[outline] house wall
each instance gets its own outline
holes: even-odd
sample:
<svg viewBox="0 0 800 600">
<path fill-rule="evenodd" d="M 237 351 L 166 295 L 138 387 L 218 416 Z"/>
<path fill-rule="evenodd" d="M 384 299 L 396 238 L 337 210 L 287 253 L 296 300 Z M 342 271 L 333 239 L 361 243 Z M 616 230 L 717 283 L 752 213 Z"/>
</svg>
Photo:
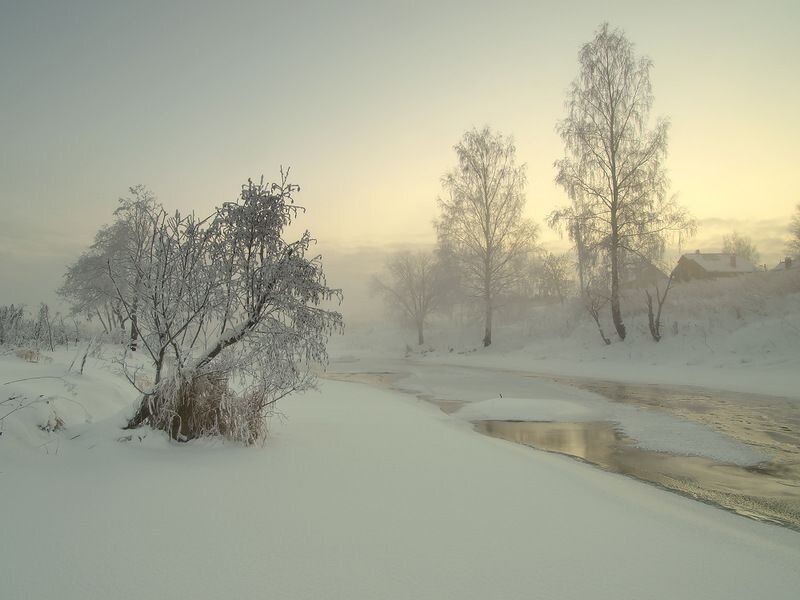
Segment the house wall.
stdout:
<svg viewBox="0 0 800 600">
<path fill-rule="evenodd" d="M 683 256 L 679 260 L 674 270 L 674 281 L 679 282 L 698 280 L 705 280 L 723 278 L 735 277 L 746 274 L 746 271 L 708 271 L 703 267 L 694 261 Z"/>
<path fill-rule="evenodd" d="M 699 265 L 693 261 L 689 260 L 682 256 L 679 260 L 673 272 L 673 279 L 677 282 L 689 281 L 701 279 L 712 279 L 713 275 L 708 272 Z"/>
</svg>

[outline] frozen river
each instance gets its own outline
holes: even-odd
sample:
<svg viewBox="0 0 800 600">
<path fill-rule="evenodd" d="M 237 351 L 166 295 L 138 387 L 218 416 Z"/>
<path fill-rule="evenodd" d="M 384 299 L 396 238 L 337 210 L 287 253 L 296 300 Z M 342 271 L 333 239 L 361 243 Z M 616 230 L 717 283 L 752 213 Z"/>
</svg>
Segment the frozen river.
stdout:
<svg viewBox="0 0 800 600">
<path fill-rule="evenodd" d="M 539 449 L 569 455 L 609 471 L 620 473 L 753 518 L 800 529 L 800 403 L 791 399 L 679 386 L 629 384 L 570 376 L 550 376 L 503 369 L 436 364 L 425 360 L 377 359 L 333 362 L 327 377 L 373 384 L 414 395 L 423 400 L 433 402 L 453 417 L 471 421 L 480 432 Z"/>
</svg>

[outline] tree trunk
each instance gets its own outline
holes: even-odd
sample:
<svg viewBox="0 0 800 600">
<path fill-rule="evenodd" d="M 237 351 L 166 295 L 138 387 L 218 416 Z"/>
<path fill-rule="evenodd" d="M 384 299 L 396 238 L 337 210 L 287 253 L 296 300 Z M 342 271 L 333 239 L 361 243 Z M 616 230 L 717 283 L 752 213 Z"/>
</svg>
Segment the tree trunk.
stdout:
<svg viewBox="0 0 800 600">
<path fill-rule="evenodd" d="M 137 347 L 138 333 L 138 325 L 137 312 L 138 299 L 134 299 L 130 316 L 131 323 L 129 347 L 132 351 L 136 351 Z"/>
<path fill-rule="evenodd" d="M 417 322 L 418 344 L 419 345 L 423 345 L 424 343 L 423 327 L 423 323 L 419 321 Z"/>
<path fill-rule="evenodd" d="M 610 300 L 612 317 L 613 323 L 620 339 L 624 340 L 626 336 L 626 329 L 622 319 L 620 303 L 619 282 L 619 258 L 618 235 L 615 219 L 615 215 L 612 215 L 612 221 L 611 258 L 611 296 Z"/>
<path fill-rule="evenodd" d="M 584 263 L 586 259 L 586 251 L 583 242 L 582 233 L 580 229 L 581 226 L 577 222 L 574 226 L 574 235 L 577 252 L 579 282 L 580 289 L 579 287 L 580 294 L 583 294 L 586 288 L 584 270 L 585 266 Z"/>
<path fill-rule="evenodd" d="M 160 383 L 164 362 L 166 350 L 166 346 L 163 345 L 163 337 L 159 335 L 159 341 L 161 345 L 158 355 L 155 361 L 155 373 L 154 386 L 156 386 Z"/>
<path fill-rule="evenodd" d="M 659 342 L 661 338 L 660 331 L 660 318 L 656 318 L 654 314 L 652 297 L 648 290 L 645 290 L 648 313 L 648 323 L 650 332 L 652 337 L 655 342 Z"/>
<path fill-rule="evenodd" d="M 108 327 L 106 325 L 99 310 L 100 309 L 95 309 L 96 314 L 102 325 L 105 333 L 109 333 Z"/>
<path fill-rule="evenodd" d="M 113 319 L 107 303 L 104 306 L 104 310 L 108 324 L 108 332 L 110 333 L 116 328 L 116 324 Z"/>
<path fill-rule="evenodd" d="M 607 338 L 603 330 L 599 317 L 599 313 L 593 311 L 592 316 L 596 324 L 600 335 L 603 341 L 606 345 L 610 345 L 611 341 Z"/>
<path fill-rule="evenodd" d="M 653 307 L 653 300 L 649 291 L 645 290 L 647 300 L 649 328 L 654 341 L 659 342 L 661 338 L 661 317 L 663 308 L 673 280 L 673 276 L 671 273 L 662 296 L 658 285 L 655 285 L 656 299 L 658 303 L 657 313 L 654 316 Z"/>
<path fill-rule="evenodd" d="M 484 347 L 491 345 L 492 339 L 492 307 L 491 296 L 487 292 L 486 299 L 485 329 L 485 332 L 483 343 Z"/>
</svg>

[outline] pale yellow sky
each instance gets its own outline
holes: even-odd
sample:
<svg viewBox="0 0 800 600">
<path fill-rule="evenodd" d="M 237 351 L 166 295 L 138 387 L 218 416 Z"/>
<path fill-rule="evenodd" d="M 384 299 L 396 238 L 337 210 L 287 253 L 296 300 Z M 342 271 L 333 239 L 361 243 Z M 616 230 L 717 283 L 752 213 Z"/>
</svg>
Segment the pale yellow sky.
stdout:
<svg viewBox="0 0 800 600">
<path fill-rule="evenodd" d="M 800 200 L 796 178 L 800 155 L 800 2 L 756 2 L 498 2 L 381 2 L 103 3 L 0 3 L 0 102 L 3 106 L 0 144 L 0 304 L 45 296 L 58 286 L 64 268 L 89 242 L 129 185 L 148 184 L 167 207 L 204 212 L 233 197 L 247 176 L 275 176 L 280 165 L 291 165 L 308 213 L 301 221 L 338 258 L 348 248 L 432 243 L 440 176 L 454 165 L 453 145 L 467 128 L 487 124 L 516 138 L 519 160 L 528 164 L 528 214 L 538 221 L 567 198 L 553 183 L 553 162 L 564 152 L 553 126 L 563 115 L 564 92 L 577 71 L 577 51 L 604 19 L 625 31 L 639 51 L 653 58 L 654 114 L 668 116 L 672 123 L 668 164 L 673 189 L 701 222 L 693 246 L 716 251 L 724 233 L 736 228 L 755 237 L 766 261 L 778 260 L 790 212 Z M 543 226 L 544 242 L 557 250 L 565 244 Z"/>
</svg>

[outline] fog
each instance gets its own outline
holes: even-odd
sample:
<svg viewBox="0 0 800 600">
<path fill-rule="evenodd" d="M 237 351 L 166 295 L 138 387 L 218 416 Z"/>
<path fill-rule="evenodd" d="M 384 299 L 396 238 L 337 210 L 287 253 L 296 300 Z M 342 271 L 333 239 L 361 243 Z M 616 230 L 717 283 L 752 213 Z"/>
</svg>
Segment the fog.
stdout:
<svg viewBox="0 0 800 600">
<path fill-rule="evenodd" d="M 329 251 L 331 271 L 364 272 L 336 262 L 343 253 L 374 268 L 378 263 L 350 249 L 433 245 L 441 176 L 454 165 L 453 146 L 467 128 L 486 124 L 515 138 L 519 162 L 528 166 L 526 215 L 541 225 L 541 242 L 557 252 L 569 245 L 542 224 L 548 214 L 568 199 L 554 183 L 553 163 L 564 151 L 553 126 L 563 115 L 564 92 L 575 74 L 576 53 L 600 21 L 607 20 L 627 31 L 641 53 L 653 58 L 654 115 L 666 115 L 672 122 L 667 163 L 673 191 L 700 222 L 694 244 L 707 251 L 719 251 L 722 235 L 734 229 L 753 237 L 766 262 L 773 264 L 783 255 L 784 227 L 797 199 L 793 174 L 798 160 L 798 82 L 786 62 L 798 52 L 796 3 L 776 3 L 772 11 L 747 2 L 719 9 L 682 2 L 667 11 L 657 4 L 621 2 L 614 5 L 510 3 L 500 13 L 484 6 L 443 3 L 417 10 L 382 4 L 366 9 L 357 3 L 310 3 L 295 9 L 279 4 L 243 3 L 241 13 L 212 6 L 100 6 L 87 2 L 73 6 L 14 4 L 4 6 L 0 23 L 5 126 L 0 141 L 0 253 L 3 282 L 0 303 L 51 301 L 62 270 L 90 243 L 95 231 L 110 220 L 116 201 L 131 185 L 147 184 L 168 208 L 207 214 L 216 204 L 233 199 L 247 177 L 275 179 L 280 165 L 291 166 L 308 212 L 302 221 Z M 246 36 L 239 33 L 242 21 L 282 24 L 268 35 Z M 479 69 L 484 80 L 476 87 L 475 70 Z"/>
<path fill-rule="evenodd" d="M 0 597 L 87 600 L 286 598 L 325 600 L 526 598 L 796 600 L 800 583 L 800 202 L 796 177 L 800 160 L 800 3 L 795 0 L 742 1 L 312 0 L 37 0 L 0 3 Z"/>
</svg>

